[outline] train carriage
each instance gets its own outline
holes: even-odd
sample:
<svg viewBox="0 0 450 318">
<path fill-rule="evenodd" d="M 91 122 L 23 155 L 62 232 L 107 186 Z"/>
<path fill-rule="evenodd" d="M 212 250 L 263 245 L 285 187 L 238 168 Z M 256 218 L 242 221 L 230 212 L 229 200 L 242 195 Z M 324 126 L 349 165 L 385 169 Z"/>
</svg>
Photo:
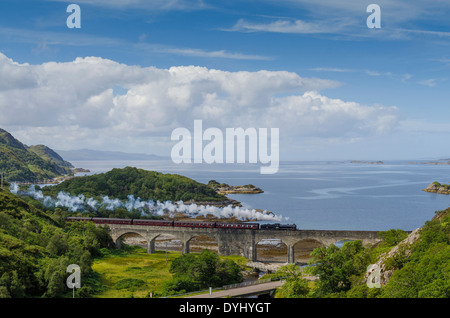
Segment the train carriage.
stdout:
<svg viewBox="0 0 450 318">
<path fill-rule="evenodd" d="M 216 228 L 236 229 L 259 229 L 259 224 L 257 223 L 230 223 L 220 222 L 216 222 Z"/>
<path fill-rule="evenodd" d="M 135 225 L 154 226 L 168 226 L 172 227 L 173 225 L 173 221 L 169 220 L 160 220 L 142 219 L 133 219 L 132 224 Z"/>
<path fill-rule="evenodd" d="M 92 218 L 92 221 L 97 224 L 114 224 L 127 225 L 131 225 L 132 223 L 132 219 L 128 219 L 112 218 Z"/>
<path fill-rule="evenodd" d="M 192 221 L 174 221 L 173 224 L 174 227 L 185 227 L 204 228 L 214 228 L 215 226 L 215 222 L 210 222 Z"/>
</svg>

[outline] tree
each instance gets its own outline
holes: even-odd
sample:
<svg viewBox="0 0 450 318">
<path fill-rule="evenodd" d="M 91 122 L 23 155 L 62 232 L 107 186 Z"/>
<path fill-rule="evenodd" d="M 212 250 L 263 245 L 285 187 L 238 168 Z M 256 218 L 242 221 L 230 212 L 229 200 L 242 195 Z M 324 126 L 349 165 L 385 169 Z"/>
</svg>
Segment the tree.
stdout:
<svg viewBox="0 0 450 318">
<path fill-rule="evenodd" d="M 322 295 L 330 293 L 337 293 L 349 290 L 351 287 L 351 281 L 353 276 L 360 275 L 368 266 L 370 257 L 365 251 L 361 241 L 350 241 L 343 244 L 342 248 L 332 245 L 327 248 L 323 247 L 316 248 L 311 254 L 313 258 L 310 262 L 315 265 L 310 268 L 311 274 L 318 276 L 320 279 L 317 284 L 317 288 L 315 291 L 318 295 Z"/>
<path fill-rule="evenodd" d="M 64 277 L 61 271 L 55 271 L 51 276 L 47 286 L 47 290 L 45 294 L 46 297 L 48 297 L 52 298 L 61 296 L 64 290 Z"/>
<path fill-rule="evenodd" d="M 190 291 L 201 288 L 214 287 L 241 282 L 242 278 L 239 265 L 231 260 L 221 260 L 218 255 L 206 249 L 197 255 L 193 254 L 184 254 L 173 261 L 170 268 L 170 272 L 174 274 L 173 279 L 166 283 L 166 291 Z"/>
<path fill-rule="evenodd" d="M 293 264 L 289 264 L 281 267 L 277 272 L 277 276 L 285 277 L 285 283 L 276 291 L 276 296 L 280 298 L 301 298 L 306 297 L 310 290 L 308 286 L 308 281 L 302 277 L 302 271 L 297 265 Z"/>
<path fill-rule="evenodd" d="M 399 229 L 391 229 L 387 231 L 382 231 L 378 233 L 378 236 L 383 240 L 383 244 L 389 246 L 394 246 L 401 242 L 402 240 L 406 238 L 408 234 L 404 231 Z"/>
<path fill-rule="evenodd" d="M 48 244 L 46 248 L 47 250 L 50 254 L 55 256 L 64 254 L 68 249 L 67 238 L 64 234 L 60 233 L 55 233 L 50 239 Z"/>
</svg>

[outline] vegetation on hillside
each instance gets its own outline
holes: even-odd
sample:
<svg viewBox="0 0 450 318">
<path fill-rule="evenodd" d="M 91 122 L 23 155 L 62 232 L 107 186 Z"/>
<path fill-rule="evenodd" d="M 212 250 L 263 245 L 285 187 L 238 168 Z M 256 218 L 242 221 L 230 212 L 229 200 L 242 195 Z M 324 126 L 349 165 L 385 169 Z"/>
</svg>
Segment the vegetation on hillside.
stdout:
<svg viewBox="0 0 450 318">
<path fill-rule="evenodd" d="M 211 287 L 221 287 L 228 284 L 240 283 L 243 279 L 240 266 L 230 259 L 222 259 L 214 252 L 205 249 L 199 255 L 191 254 L 184 254 L 174 260 L 171 265 L 170 270 L 174 277 L 165 283 L 166 293 L 170 294 L 187 292 L 205 289 Z"/>
<path fill-rule="evenodd" d="M 169 255 L 169 263 L 164 266 L 164 254 L 148 255 L 145 249 L 138 247 L 130 247 L 124 244 L 122 250 L 117 250 L 111 239 L 108 227 L 100 227 L 90 222 L 66 222 L 67 212 L 58 208 L 44 211 L 40 203 L 29 197 L 22 198 L 0 188 L 0 298 L 53 297 L 72 297 L 72 291 L 66 287 L 66 280 L 69 275 L 66 271 L 68 264 L 78 264 L 81 269 L 81 289 L 76 290 L 77 297 L 95 297 L 99 295 L 114 297 L 147 296 L 151 290 L 155 296 L 166 295 L 188 290 L 238 282 L 242 279 L 239 266 L 232 260 L 219 258 L 214 252 L 205 251 L 198 255 L 188 254 L 176 258 L 177 253 Z M 112 262 L 115 271 L 119 268 L 128 273 L 118 273 L 117 279 L 113 279 L 112 272 L 105 276 L 102 268 Z M 124 267 L 116 266 L 123 263 Z"/>
<path fill-rule="evenodd" d="M 66 269 L 69 264 L 78 264 L 81 268 L 82 279 L 87 282 L 93 273 L 91 266 L 94 257 L 100 254 L 100 248 L 111 247 L 111 240 L 107 230 L 90 223 L 66 223 L 63 210 L 57 209 L 53 212 L 41 210 L 32 204 L 6 191 L 0 189 L 0 298 L 9 297 L 63 297 L 68 291 L 66 284 Z M 85 284 L 79 291 L 80 295 L 87 296 L 93 291 L 89 284 Z"/>
<path fill-rule="evenodd" d="M 368 266 L 375 263 L 383 253 L 390 250 L 406 237 L 406 233 L 400 230 L 391 230 L 379 233 L 384 242 L 374 247 L 364 247 L 360 241 L 348 241 L 340 248 L 333 246 L 316 248 L 312 254 L 313 258 L 306 272 L 319 278 L 310 287 L 302 276 L 297 274 L 290 274 L 288 280 L 289 284 L 285 284 L 278 292 L 278 297 L 314 297 L 353 298 L 450 298 L 450 208 L 437 213 L 436 217 L 426 223 L 420 230 L 420 235 L 418 241 L 412 244 L 386 260 L 386 265 L 394 271 L 387 284 L 377 288 L 369 288 L 364 277 Z M 296 273 L 291 269 L 290 273 Z"/>
<path fill-rule="evenodd" d="M 199 254 L 185 254 L 175 258 L 173 253 L 169 258 L 169 263 L 164 268 L 164 275 L 158 282 L 154 282 L 156 266 L 162 266 L 163 254 L 156 255 L 157 262 L 153 264 L 143 248 L 141 252 L 142 265 L 130 265 L 131 258 L 127 251 L 117 251 L 111 240 L 108 229 L 88 222 L 65 222 L 67 212 L 58 208 L 47 210 L 37 201 L 29 197 L 22 198 L 0 188 L 0 297 L 72 297 L 71 291 L 66 286 L 68 264 L 78 264 L 81 268 L 83 287 L 76 292 L 78 297 L 88 297 L 102 294 L 109 291 L 115 291 L 121 295 L 135 292 L 147 296 L 151 286 L 158 286 L 157 296 L 214 287 L 241 281 L 241 267 L 232 261 L 222 259 L 212 252 L 204 251 Z M 400 230 L 391 230 L 378 233 L 383 241 L 374 247 L 363 246 L 361 241 L 346 242 L 341 248 L 334 246 L 316 248 L 312 253 L 311 265 L 306 272 L 319 278 L 312 283 L 303 277 L 304 270 L 292 264 L 283 267 L 276 275 L 286 278 L 286 282 L 277 293 L 277 297 L 352 298 L 450 298 L 450 208 L 439 212 L 420 229 L 418 239 L 383 261 L 387 269 L 394 270 L 388 282 L 380 288 L 368 288 L 364 275 L 369 265 L 378 262 L 381 255 L 385 255 L 407 237 L 407 233 Z M 93 269 L 94 260 L 97 270 L 113 258 L 128 265 L 124 269 L 127 273 L 109 282 L 111 275 L 105 276 Z"/>
<path fill-rule="evenodd" d="M 43 145 L 29 147 L 20 142 L 5 130 L 0 129 L 0 169 L 4 174 L 6 180 L 11 181 L 32 182 L 39 180 L 50 179 L 72 173 L 71 164 L 65 161 L 51 149 Z"/>
<path fill-rule="evenodd" d="M 130 194 L 143 200 L 164 201 L 181 201 L 186 202 L 193 201 L 200 202 L 198 201 L 218 202 L 228 200 L 225 196 L 217 194 L 215 191 L 206 185 L 184 176 L 173 174 L 165 174 L 153 171 L 149 171 L 132 167 L 128 167 L 121 169 L 117 168 L 105 173 L 71 179 L 54 186 L 44 188 L 44 193 L 56 195 L 59 191 L 64 191 L 73 195 L 83 194 L 87 197 L 94 197 L 107 196 L 125 201 Z"/>
</svg>

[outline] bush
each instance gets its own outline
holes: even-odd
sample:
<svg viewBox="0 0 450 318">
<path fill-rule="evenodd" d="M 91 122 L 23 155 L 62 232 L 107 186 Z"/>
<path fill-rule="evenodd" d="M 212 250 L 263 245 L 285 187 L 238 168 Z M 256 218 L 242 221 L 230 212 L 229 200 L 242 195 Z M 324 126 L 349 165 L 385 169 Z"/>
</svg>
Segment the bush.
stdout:
<svg viewBox="0 0 450 318">
<path fill-rule="evenodd" d="M 217 287 L 229 284 L 238 283 L 242 281 L 242 276 L 239 265 L 230 259 L 222 260 L 215 253 L 205 249 L 199 255 L 191 254 L 184 254 L 174 260 L 171 265 L 170 272 L 174 274 L 172 280 L 166 283 L 165 290 L 169 293 L 176 292 L 191 291 L 211 287 Z"/>
</svg>

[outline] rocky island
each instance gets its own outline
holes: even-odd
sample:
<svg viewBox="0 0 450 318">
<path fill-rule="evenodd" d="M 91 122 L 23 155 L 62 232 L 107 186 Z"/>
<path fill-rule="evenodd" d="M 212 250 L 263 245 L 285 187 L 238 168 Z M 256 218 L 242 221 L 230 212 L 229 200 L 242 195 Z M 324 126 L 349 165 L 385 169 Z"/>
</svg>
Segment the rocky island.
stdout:
<svg viewBox="0 0 450 318">
<path fill-rule="evenodd" d="M 251 184 L 239 186 L 233 186 L 223 183 L 221 184 L 214 180 L 210 180 L 208 184 L 208 186 L 214 189 L 217 193 L 222 195 L 233 194 L 252 194 L 263 193 L 264 191 L 258 187 L 255 186 Z"/>
<path fill-rule="evenodd" d="M 384 164 L 384 162 L 380 160 L 376 161 L 365 161 L 355 160 L 351 160 L 350 163 L 365 164 Z"/>
<path fill-rule="evenodd" d="M 448 184 L 441 184 L 438 182 L 433 182 L 424 189 L 423 191 L 435 193 L 444 194 L 450 194 L 450 185 Z"/>
</svg>

